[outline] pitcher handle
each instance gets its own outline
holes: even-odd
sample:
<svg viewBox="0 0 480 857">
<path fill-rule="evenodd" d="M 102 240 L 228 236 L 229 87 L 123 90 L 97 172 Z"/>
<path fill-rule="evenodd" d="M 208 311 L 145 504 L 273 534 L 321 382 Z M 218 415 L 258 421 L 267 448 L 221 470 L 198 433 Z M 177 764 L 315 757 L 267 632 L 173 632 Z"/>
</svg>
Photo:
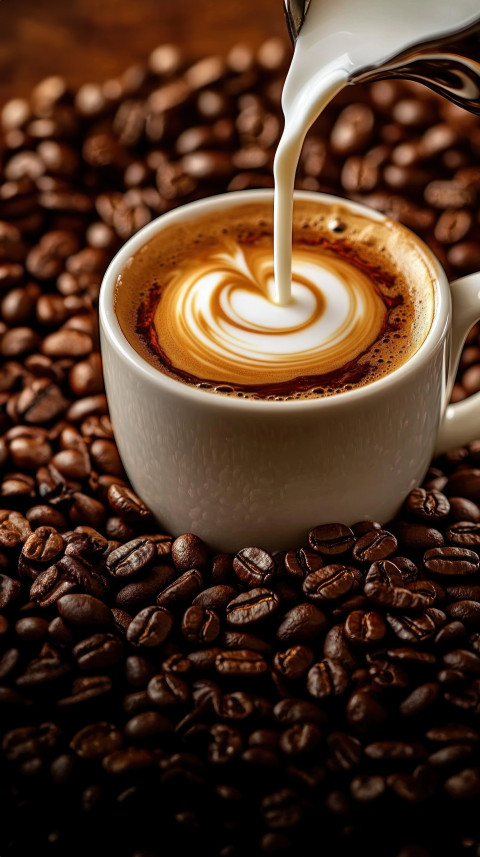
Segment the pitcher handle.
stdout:
<svg viewBox="0 0 480 857">
<path fill-rule="evenodd" d="M 452 389 L 465 340 L 472 325 L 480 319 L 480 271 L 454 281 L 450 284 L 452 301 L 452 325 L 451 358 L 447 391 L 449 396 Z M 439 428 L 435 450 L 435 455 L 441 454 L 452 448 L 463 445 L 480 438 L 480 391 L 457 403 L 448 405 Z"/>
</svg>

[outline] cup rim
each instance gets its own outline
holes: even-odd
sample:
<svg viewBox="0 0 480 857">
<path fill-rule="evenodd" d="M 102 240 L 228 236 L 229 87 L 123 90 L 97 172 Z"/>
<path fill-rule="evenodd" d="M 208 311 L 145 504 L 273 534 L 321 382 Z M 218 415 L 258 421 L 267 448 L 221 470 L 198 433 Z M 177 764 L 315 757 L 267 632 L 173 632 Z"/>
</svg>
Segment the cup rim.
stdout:
<svg viewBox="0 0 480 857">
<path fill-rule="evenodd" d="M 224 395 L 208 389 L 195 387 L 168 375 L 150 364 L 131 346 L 121 328 L 114 307 L 114 296 L 117 279 L 130 257 L 158 232 L 176 221 L 195 218 L 213 208 L 229 207 L 245 203 L 273 201 L 274 188 L 235 191 L 214 195 L 181 205 L 157 217 L 133 235 L 117 252 L 104 273 L 99 296 L 99 318 L 101 332 L 120 356 L 143 378 L 150 381 L 157 387 L 198 405 L 202 403 L 214 407 L 241 409 L 251 408 L 258 412 L 277 410 L 291 413 L 304 408 L 346 406 L 363 399 L 368 403 L 369 399 L 388 387 L 400 383 L 417 371 L 419 365 L 428 358 L 442 340 L 449 321 L 451 310 L 451 296 L 447 276 L 434 252 L 409 228 L 368 206 L 331 194 L 314 191 L 294 190 L 294 201 L 314 201 L 319 199 L 324 203 L 340 204 L 373 220 L 393 223 L 395 227 L 406 232 L 412 237 L 420 253 L 427 258 L 436 275 L 434 282 L 434 313 L 430 329 L 421 345 L 408 361 L 386 375 L 361 387 L 350 390 L 340 390 L 338 394 L 301 399 L 268 400 Z"/>
</svg>

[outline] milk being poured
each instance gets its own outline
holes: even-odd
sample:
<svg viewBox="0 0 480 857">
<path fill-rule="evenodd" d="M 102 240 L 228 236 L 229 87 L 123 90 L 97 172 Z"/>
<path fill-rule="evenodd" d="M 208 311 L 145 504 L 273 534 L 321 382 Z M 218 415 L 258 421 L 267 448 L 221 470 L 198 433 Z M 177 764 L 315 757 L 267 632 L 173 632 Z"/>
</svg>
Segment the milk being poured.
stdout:
<svg viewBox="0 0 480 857">
<path fill-rule="evenodd" d="M 389 75 L 389 65 L 401 70 L 418 56 L 415 52 L 416 47 L 467 29 L 479 19 L 478 0 L 364 0 L 311 0 L 306 17 L 297 40 L 294 54 L 283 90 L 282 103 L 285 119 L 285 128 L 277 150 L 274 167 L 275 187 L 274 242 L 275 302 L 285 306 L 291 299 L 292 205 L 295 174 L 303 142 L 310 127 L 333 97 L 349 83 Z M 480 67 L 475 61 L 458 57 L 467 72 L 456 73 L 463 90 L 461 100 L 478 101 L 480 96 L 476 83 Z M 423 59 L 434 67 L 444 61 L 445 52 L 422 52 Z M 414 78 L 432 81 L 432 77 L 425 74 L 409 74 Z M 449 96 L 448 84 L 433 86 Z M 410 52 L 402 64 L 398 56 Z M 394 76 L 408 76 L 404 71 Z"/>
</svg>

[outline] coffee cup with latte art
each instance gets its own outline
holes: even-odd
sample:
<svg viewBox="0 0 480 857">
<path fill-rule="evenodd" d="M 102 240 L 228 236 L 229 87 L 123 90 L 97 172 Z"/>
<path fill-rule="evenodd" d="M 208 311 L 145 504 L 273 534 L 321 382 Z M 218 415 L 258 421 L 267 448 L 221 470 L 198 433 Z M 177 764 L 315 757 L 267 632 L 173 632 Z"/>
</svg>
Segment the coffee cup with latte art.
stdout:
<svg viewBox="0 0 480 857">
<path fill-rule="evenodd" d="M 293 222 L 292 297 L 287 305 L 276 304 L 273 271 L 273 192 L 251 190 L 195 202 L 162 216 L 135 235 L 118 253 L 105 275 L 100 298 L 100 318 L 106 389 L 118 445 L 129 479 L 165 529 L 174 533 L 194 531 L 216 550 L 235 550 L 247 543 L 278 548 L 302 541 L 310 526 L 336 519 L 352 523 L 362 514 L 384 522 L 395 514 L 407 493 L 421 481 L 435 448 L 466 442 L 478 434 L 476 400 L 446 409 L 460 348 L 471 325 L 480 317 L 479 276 L 464 278 L 450 291 L 446 276 L 430 250 L 405 227 L 359 205 L 320 194 L 296 193 Z"/>
</svg>

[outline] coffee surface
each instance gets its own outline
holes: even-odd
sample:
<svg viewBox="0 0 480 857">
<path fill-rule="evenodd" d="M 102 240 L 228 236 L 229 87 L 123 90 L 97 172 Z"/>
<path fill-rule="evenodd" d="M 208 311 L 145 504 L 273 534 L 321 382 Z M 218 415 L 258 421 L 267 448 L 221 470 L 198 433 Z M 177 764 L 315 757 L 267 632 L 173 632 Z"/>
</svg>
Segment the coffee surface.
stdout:
<svg viewBox="0 0 480 857">
<path fill-rule="evenodd" d="M 369 383 L 398 368 L 419 348 L 430 328 L 434 305 L 434 272 L 412 234 L 388 221 L 380 222 L 348 210 L 345 206 L 303 201 L 296 205 L 294 216 L 292 298 L 286 307 L 274 303 L 272 211 L 268 205 L 246 204 L 231 210 L 167 227 L 132 256 L 119 277 L 116 290 L 116 313 L 123 331 L 131 345 L 153 366 L 190 384 L 245 397 L 283 399 L 327 395 Z"/>
</svg>

